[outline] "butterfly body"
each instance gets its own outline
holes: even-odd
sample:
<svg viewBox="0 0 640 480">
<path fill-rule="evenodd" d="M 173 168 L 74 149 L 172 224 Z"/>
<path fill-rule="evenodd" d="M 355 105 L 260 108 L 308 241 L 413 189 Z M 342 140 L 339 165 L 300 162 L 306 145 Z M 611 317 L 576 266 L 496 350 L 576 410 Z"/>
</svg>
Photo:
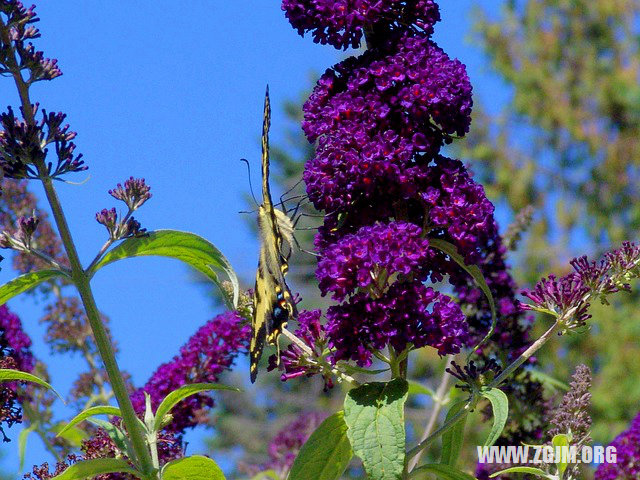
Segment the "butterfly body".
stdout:
<svg viewBox="0 0 640 480">
<path fill-rule="evenodd" d="M 285 276 L 288 270 L 288 256 L 284 250 L 292 251 L 294 224 L 285 212 L 275 208 L 271 196 L 269 186 L 269 165 L 268 134 L 270 123 L 270 103 L 267 89 L 265 100 L 262 140 L 262 188 L 263 202 L 258 209 L 258 228 L 261 245 L 253 299 L 254 307 L 252 322 L 252 334 L 250 346 L 250 376 L 253 384 L 257 376 L 258 363 L 261 357 L 265 343 L 277 345 L 278 338 L 289 319 L 297 317 L 297 309 L 290 290 L 285 280 Z"/>
</svg>

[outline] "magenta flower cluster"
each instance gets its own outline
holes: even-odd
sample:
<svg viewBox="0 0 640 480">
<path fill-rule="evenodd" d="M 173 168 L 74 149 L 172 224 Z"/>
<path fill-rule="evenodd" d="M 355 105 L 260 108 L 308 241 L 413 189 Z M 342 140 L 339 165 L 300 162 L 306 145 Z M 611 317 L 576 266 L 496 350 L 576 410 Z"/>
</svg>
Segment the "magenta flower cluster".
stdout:
<svg viewBox="0 0 640 480">
<path fill-rule="evenodd" d="M 621 290 L 630 291 L 629 280 L 640 277 L 640 246 L 630 242 L 624 242 L 620 248 L 606 253 L 599 262 L 589 261 L 586 256 L 574 259 L 570 262 L 575 271 L 559 278 L 552 275 L 539 281 L 532 290 L 523 291 L 523 294 L 531 300 L 532 304 L 522 304 L 522 308 L 531 310 L 542 309 L 554 312 L 563 319 L 565 329 L 574 329 L 585 325 L 587 321 L 591 316 L 588 312 L 591 299 L 599 299 L 606 303 L 606 297 Z"/>
<path fill-rule="evenodd" d="M 433 0 L 283 0 L 282 8 L 293 27 L 297 29 L 300 35 L 311 32 L 315 43 L 329 44 L 337 48 L 358 48 L 366 31 L 371 32 L 375 30 L 380 34 L 389 33 L 394 29 L 419 29 L 428 34 L 432 33 L 434 24 L 440 20 L 439 8 Z"/>
<path fill-rule="evenodd" d="M 433 156 L 444 142 L 450 141 L 450 136 L 455 134 L 463 136 L 469 129 L 472 104 L 470 83 L 464 65 L 457 60 L 452 60 L 434 43 L 426 37 L 404 35 L 398 43 L 385 49 L 370 50 L 358 58 L 350 58 L 330 69 L 322 76 L 305 106 L 303 128 L 310 141 L 318 141 L 314 158 L 307 165 L 304 176 L 309 196 L 316 208 L 330 212 L 353 204 L 355 200 L 373 196 L 378 192 L 385 192 L 388 185 L 400 186 L 407 182 L 408 170 L 415 162 L 417 154 L 424 153 Z M 428 163 L 429 157 L 421 162 Z"/>
<path fill-rule="evenodd" d="M 595 480 L 634 480 L 640 478 L 640 413 L 630 424 L 629 429 L 618 435 L 610 445 L 616 447 L 617 459 L 617 463 L 604 463 L 599 466 L 594 476 Z"/>
<path fill-rule="evenodd" d="M 435 1 L 366 1 L 283 0 L 282 7 L 293 26 L 302 34 L 310 31 L 316 41 L 340 48 L 359 45 L 365 37 L 367 52 L 347 59 L 324 72 L 304 106 L 303 129 L 309 141 L 315 143 L 315 155 L 306 163 L 304 176 L 310 200 L 318 210 L 325 210 L 325 219 L 314 241 L 321 255 L 316 272 L 323 295 L 331 294 L 340 304 L 327 309 L 324 329 L 309 337 L 317 344 L 324 342 L 331 350 L 331 360 L 352 360 L 361 365 L 370 365 L 373 349 L 432 346 L 442 355 L 454 353 L 482 338 L 492 324 L 489 303 L 467 272 L 435 246 L 434 239 L 452 244 L 467 264 L 477 264 L 487 276 L 504 328 L 493 336 L 502 339 L 502 346 L 519 348 L 526 345 L 528 328 L 514 295 L 515 286 L 504 262 L 504 253 L 493 214 L 494 207 L 460 161 L 440 156 L 440 147 L 469 132 L 472 106 L 472 88 L 464 65 L 446 55 L 430 37 L 440 16 Z M 461 297 L 460 304 L 422 282 L 441 282 L 447 278 Z M 285 378 L 303 373 L 299 352 L 291 352 L 291 358 L 284 361 Z M 472 320 L 466 322 L 461 306 Z M 496 350 L 484 351 L 488 359 Z"/>
<path fill-rule="evenodd" d="M 130 396 L 136 412 L 140 415 L 144 413 L 145 403 L 144 391 L 150 395 L 154 410 L 168 393 L 186 384 L 197 383 L 217 382 L 221 373 L 231 367 L 237 355 L 247 349 L 250 329 L 236 312 L 227 312 L 216 317 L 205 324 L 192 336 L 171 361 L 160 366 L 145 385 Z M 208 395 L 199 394 L 190 397 L 183 401 L 172 411 L 173 421 L 167 426 L 166 431 L 180 435 L 188 428 L 199 424 L 198 413 L 213 406 L 213 400 Z"/>
<path fill-rule="evenodd" d="M 440 355 L 458 353 L 467 340 L 467 324 L 460 308 L 451 298 L 416 281 L 411 283 L 395 282 L 382 296 L 373 299 L 369 296 L 361 293 L 353 296 L 349 302 L 330 307 L 326 314 L 328 321 L 325 326 L 330 346 L 334 349 L 333 358 L 337 360 L 353 360 L 361 366 L 370 366 L 372 357 L 371 348 L 382 350 L 389 344 L 398 352 L 403 352 L 411 343 L 415 349 L 427 346 L 435 347 Z"/>
<path fill-rule="evenodd" d="M 386 284 L 386 280 L 394 274 L 409 275 L 416 272 L 427 264 L 433 254 L 429 247 L 428 239 L 422 236 L 422 229 L 416 225 L 405 222 L 392 222 L 388 224 L 377 224 L 360 228 L 355 234 L 347 234 L 334 243 L 327 247 L 318 263 L 316 274 L 319 281 L 319 287 L 323 295 L 331 292 L 335 300 L 341 301 L 359 289 L 381 290 Z"/>
</svg>

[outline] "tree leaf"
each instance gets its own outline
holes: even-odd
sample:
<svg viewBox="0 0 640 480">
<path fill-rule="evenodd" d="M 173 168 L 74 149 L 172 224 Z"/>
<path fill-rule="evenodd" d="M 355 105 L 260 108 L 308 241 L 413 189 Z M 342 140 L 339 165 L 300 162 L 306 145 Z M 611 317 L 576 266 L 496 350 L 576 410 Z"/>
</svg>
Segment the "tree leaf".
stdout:
<svg viewBox="0 0 640 480">
<path fill-rule="evenodd" d="M 451 429 L 444 433 L 442 439 L 442 443 L 441 464 L 455 466 L 464 442 L 464 435 L 467 415 L 463 415 L 454 425 Z M 448 421 L 460 411 L 464 409 L 467 404 L 467 400 L 463 400 L 452 405 L 447 414 L 445 421 Z"/>
<path fill-rule="evenodd" d="M 435 474 L 439 480 L 477 480 L 473 476 L 461 471 L 450 465 L 442 464 L 427 464 L 416 468 L 411 472 L 411 476 L 413 476 L 418 472 L 426 472 Z"/>
<path fill-rule="evenodd" d="M 346 396 L 344 404 L 344 419 L 348 426 L 347 435 L 355 454 L 360 457 L 368 477 L 373 480 L 397 480 L 401 478 L 403 473 L 405 454 L 405 438 L 404 405 L 408 396 L 408 385 L 405 380 L 398 378 L 387 383 L 377 382 L 368 383 L 351 390 Z"/>
<path fill-rule="evenodd" d="M 66 276 L 61 270 L 50 269 L 52 270 L 41 270 L 18 276 L 0 287 L 0 305 L 3 305 L 12 298 L 35 287 L 44 282 L 53 278 L 61 276 Z"/>
<path fill-rule="evenodd" d="M 193 233 L 171 230 L 158 230 L 141 236 L 128 238 L 105 254 L 103 258 L 89 271 L 90 277 L 98 270 L 106 265 L 125 258 L 141 256 L 159 256 L 177 259 L 189 265 L 204 275 L 220 287 L 226 302 L 229 308 L 236 309 L 239 293 L 239 285 L 237 277 L 229 262 L 215 246 L 207 240 Z M 227 275 L 233 286 L 233 295 L 231 300 L 222 288 L 222 284 L 216 271 L 222 270 Z"/>
<path fill-rule="evenodd" d="M 484 445 L 487 446 L 492 446 L 501 434 L 507 421 L 509 405 L 508 398 L 504 392 L 497 388 L 481 389 L 481 394 L 491 402 L 494 419 L 490 433 Z"/>
<path fill-rule="evenodd" d="M 335 480 L 339 478 L 347 467 L 353 455 L 352 449 L 347 436 L 347 426 L 344 420 L 344 412 L 339 411 L 324 420 L 311 435 L 300 450 L 289 473 L 288 480 Z"/>
<path fill-rule="evenodd" d="M 98 415 L 108 415 L 122 417 L 121 412 L 119 408 L 114 406 L 94 406 L 85 410 L 77 415 L 66 425 L 58 432 L 57 436 L 63 435 L 66 431 L 70 429 L 79 423 L 90 417 Z"/>
<path fill-rule="evenodd" d="M 497 322 L 497 318 L 495 304 L 492 294 L 486 281 L 479 267 L 475 265 L 466 265 L 463 257 L 459 254 L 455 245 L 441 239 L 429 238 L 429 245 L 441 251 L 446 254 L 472 277 L 478 286 L 483 292 L 487 298 L 490 308 L 492 316 L 492 323 L 488 333 L 471 351 L 475 351 L 486 341 L 490 338 L 494 331 Z"/>
<path fill-rule="evenodd" d="M 507 473 L 526 473 L 534 475 L 537 475 L 550 480 L 557 480 L 554 476 L 548 474 L 539 468 L 529 467 L 519 466 L 521 467 L 513 467 L 502 470 L 494 473 L 489 476 L 489 478 L 493 478 L 499 475 Z"/>
<path fill-rule="evenodd" d="M 168 463 L 163 467 L 161 476 L 162 480 L 225 480 L 225 476 L 215 461 L 206 457 L 196 455 L 172 461 Z"/>
<path fill-rule="evenodd" d="M 238 388 L 219 384 L 207 383 L 197 383 L 195 384 L 186 385 L 173 391 L 166 396 L 156 410 L 154 429 L 157 431 L 161 428 L 162 422 L 164 418 L 177 403 L 190 396 L 201 392 L 215 390 L 222 390 L 241 391 Z"/>
<path fill-rule="evenodd" d="M 548 388 L 552 391 L 562 390 L 567 391 L 569 390 L 569 386 L 565 383 L 553 377 L 538 369 L 534 368 L 530 368 L 524 371 L 529 373 L 531 378 L 534 380 L 544 384 Z"/>
<path fill-rule="evenodd" d="M 78 462 L 68 467 L 65 471 L 50 480 L 86 480 L 92 478 L 97 475 L 111 473 L 128 473 L 138 478 L 143 478 L 142 474 L 133 468 L 124 460 L 112 458 L 102 458 L 98 459 L 94 459 Z"/>
<path fill-rule="evenodd" d="M 64 402 L 62 398 L 54 388 L 49 384 L 35 375 L 17 370 L 11 369 L 0 369 L 0 382 L 13 381 L 26 381 L 30 382 L 35 383 L 48 389 L 52 391 Z"/>
<path fill-rule="evenodd" d="M 429 396 L 433 398 L 435 396 L 435 392 L 431 389 L 425 386 L 418 382 L 412 380 L 408 380 L 408 395 L 417 395 L 424 394 Z"/>
</svg>

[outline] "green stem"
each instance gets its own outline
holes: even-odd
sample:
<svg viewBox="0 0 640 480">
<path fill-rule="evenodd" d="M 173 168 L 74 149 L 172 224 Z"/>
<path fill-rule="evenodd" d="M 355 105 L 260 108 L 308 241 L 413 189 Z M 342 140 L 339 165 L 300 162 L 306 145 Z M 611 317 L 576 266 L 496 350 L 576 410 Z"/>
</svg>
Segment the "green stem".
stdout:
<svg viewBox="0 0 640 480">
<path fill-rule="evenodd" d="M 33 160 L 36 167 L 54 216 L 59 233 L 71 266 L 71 276 L 81 297 L 95 340 L 121 411 L 123 420 L 129 434 L 134 452 L 142 473 L 151 479 L 154 469 L 151 457 L 145 441 L 144 433 L 135 413 L 123 378 L 116 362 L 115 355 L 104 325 L 101 320 L 90 285 L 88 276 L 83 269 L 64 214 L 44 160 Z M 35 117 L 29 94 L 29 84 L 24 81 L 14 53 L 7 56 L 7 62 L 9 66 L 20 97 L 24 118 L 28 124 L 35 125 Z M 0 22 L 0 35 L 6 48 L 12 45 L 7 26 Z"/>
<path fill-rule="evenodd" d="M 139 463 L 140 468 L 144 474 L 150 476 L 154 469 L 152 460 L 145 441 L 144 433 L 133 408 L 127 389 L 116 360 L 113 348 L 101 319 L 90 285 L 88 277 L 82 267 L 62 208 L 51 178 L 47 176 L 46 166 L 41 161 L 37 166 L 50 206 L 71 266 L 71 275 L 82 300 L 94 337 L 112 387 L 113 392 L 122 413 L 123 420 L 130 437 L 132 446 Z"/>
<path fill-rule="evenodd" d="M 559 330 L 563 323 L 563 317 L 573 315 L 573 311 L 566 312 L 565 316 L 558 318 L 552 327 L 547 330 L 543 335 L 525 350 L 522 354 L 488 385 L 488 388 L 494 388 L 500 385 L 505 380 L 518 368 L 533 355 Z M 446 422 L 441 427 L 419 443 L 407 453 L 406 460 L 409 461 L 433 442 L 437 438 L 451 429 L 461 418 L 469 413 L 469 409 L 464 409 L 456 414 Z"/>
</svg>

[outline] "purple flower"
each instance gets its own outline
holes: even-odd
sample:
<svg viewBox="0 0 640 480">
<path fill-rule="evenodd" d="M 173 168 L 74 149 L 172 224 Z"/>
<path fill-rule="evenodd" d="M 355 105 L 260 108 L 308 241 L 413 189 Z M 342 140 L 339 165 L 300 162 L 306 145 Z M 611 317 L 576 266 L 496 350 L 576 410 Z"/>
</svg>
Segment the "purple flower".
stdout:
<svg viewBox="0 0 640 480">
<path fill-rule="evenodd" d="M 284 381 L 301 376 L 311 376 L 317 374 L 323 374 L 325 385 L 325 391 L 333 387 L 333 382 L 330 372 L 325 371 L 318 361 L 323 358 L 327 344 L 327 340 L 324 327 L 320 321 L 322 313 L 320 310 L 306 311 L 299 312 L 298 320 L 299 326 L 295 331 L 295 335 L 306 344 L 311 353 L 311 357 L 298 345 L 292 342 L 281 354 L 280 365 L 284 372 L 281 376 L 281 380 Z M 269 358 L 268 370 L 274 370 L 278 367 L 276 354 Z"/>
<path fill-rule="evenodd" d="M 360 228 L 355 234 L 345 235 L 325 250 L 316 270 L 316 275 L 319 281 L 319 287 L 323 295 L 332 292 L 334 299 L 340 301 L 357 290 L 370 288 L 374 291 L 381 291 L 386 288 L 388 280 L 396 274 L 419 277 L 419 270 L 427 265 L 433 253 L 429 251 L 429 240 L 423 236 L 421 227 L 407 222 L 393 222 L 389 224 L 377 224 Z"/>
<path fill-rule="evenodd" d="M 617 436 L 610 445 L 616 448 L 617 458 L 617 463 L 604 463 L 599 466 L 594 476 L 595 480 L 637 480 L 640 476 L 640 413 L 631 423 L 629 429 Z"/>
<path fill-rule="evenodd" d="M 305 117 L 302 127 L 310 141 L 318 140 L 315 156 L 307 165 L 304 176 L 310 198 L 317 209 L 331 211 L 338 209 L 344 210 L 361 196 L 369 196 L 387 183 L 398 183 L 419 154 L 428 154 L 427 162 L 453 134 L 463 136 L 469 129 L 472 104 L 470 83 L 463 64 L 450 58 L 434 43 L 421 36 L 405 36 L 393 52 L 381 51 L 368 51 L 359 57 L 345 60 L 326 72 L 321 78 L 304 107 Z"/>
<path fill-rule="evenodd" d="M 328 308 L 326 330 L 330 348 L 334 348 L 333 359 L 338 360 L 354 360 L 361 366 L 368 366 L 371 362 L 371 349 L 383 349 L 389 344 L 399 352 L 403 351 L 411 344 L 416 348 L 427 346 L 435 347 L 440 355 L 458 353 L 467 340 L 467 325 L 459 306 L 447 296 L 425 286 L 420 281 L 411 283 L 394 283 L 380 298 L 373 298 L 361 293 L 354 295 L 346 303 Z"/>
<path fill-rule="evenodd" d="M 340 0 L 336 1 L 320 0 L 283 0 L 282 9 L 292 25 L 301 36 L 310 31 L 316 43 L 329 44 L 337 48 L 359 47 L 363 35 L 367 32 L 369 42 L 372 36 L 385 38 L 389 36 L 390 31 L 398 29 L 403 30 L 409 28 L 415 31 L 419 30 L 431 35 L 435 23 L 440 20 L 439 8 L 433 0 Z"/>
<path fill-rule="evenodd" d="M 150 395 L 152 406 L 155 409 L 166 395 L 183 385 L 195 383 L 217 382 L 220 374 L 225 370 L 231 367 L 237 355 L 247 349 L 250 329 L 236 312 L 227 312 L 216 317 L 208 322 L 196 332 L 180 350 L 180 354 L 158 368 L 146 384 L 131 395 L 132 402 L 137 413 L 142 414 L 145 408 L 144 391 Z M 213 406 L 213 400 L 207 395 L 199 394 L 187 398 L 172 410 L 173 420 L 167 427 L 167 431 L 181 435 L 186 428 L 195 426 L 198 422 L 198 412 L 204 408 Z"/>
<path fill-rule="evenodd" d="M 0 336 L 2 340 L 4 348 L 10 349 L 9 355 L 15 360 L 15 368 L 25 372 L 32 372 L 35 365 L 35 361 L 31 349 L 31 340 L 22 328 L 21 322 L 18 316 L 11 312 L 6 305 L 0 306 Z"/>
<path fill-rule="evenodd" d="M 118 183 L 116 188 L 107 192 L 112 196 L 117 199 L 122 201 L 126 204 L 130 211 L 138 210 L 145 202 L 151 198 L 150 187 L 146 184 L 144 179 L 135 179 L 131 177 L 124 182 L 124 187 L 122 184 Z"/>
<path fill-rule="evenodd" d="M 327 415 L 325 412 L 303 412 L 294 420 L 281 429 L 273 438 L 268 446 L 269 461 L 264 464 L 251 466 L 247 468 L 249 475 L 254 475 L 262 471 L 273 470 L 279 478 L 286 478 L 287 475 L 298 453 L 309 437 L 322 422 Z"/>
</svg>

